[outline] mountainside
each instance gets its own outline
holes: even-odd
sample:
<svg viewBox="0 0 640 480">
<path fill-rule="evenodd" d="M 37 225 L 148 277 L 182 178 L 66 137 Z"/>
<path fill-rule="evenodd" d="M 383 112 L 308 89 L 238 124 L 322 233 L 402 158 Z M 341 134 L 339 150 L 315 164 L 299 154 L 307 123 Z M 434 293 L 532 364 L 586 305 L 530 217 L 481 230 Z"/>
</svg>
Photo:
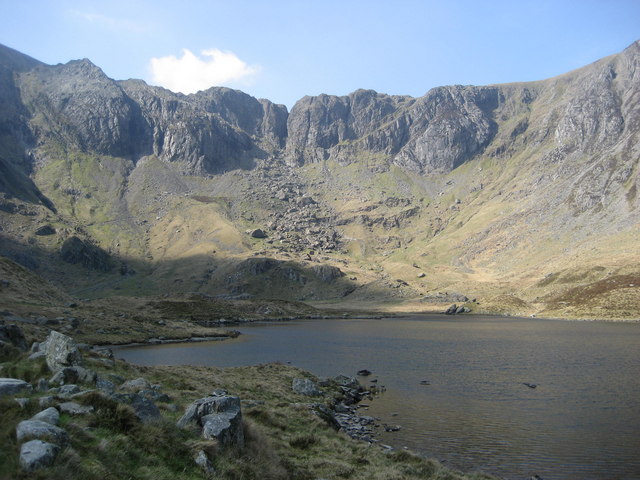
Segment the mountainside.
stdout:
<svg viewBox="0 0 640 480">
<path fill-rule="evenodd" d="M 0 253 L 79 298 L 189 292 L 234 299 L 275 298 L 380 310 L 443 310 L 451 303 L 466 302 L 474 311 L 588 318 L 640 318 L 639 166 L 640 157 L 640 41 L 622 52 L 561 76 L 537 82 L 484 86 L 450 86 L 431 89 L 424 97 L 393 96 L 362 89 L 345 96 L 303 97 L 292 109 L 230 89 L 216 87 L 190 95 L 177 94 L 138 80 L 114 81 L 86 59 L 51 67 L 0 45 L 0 249 Z"/>
</svg>

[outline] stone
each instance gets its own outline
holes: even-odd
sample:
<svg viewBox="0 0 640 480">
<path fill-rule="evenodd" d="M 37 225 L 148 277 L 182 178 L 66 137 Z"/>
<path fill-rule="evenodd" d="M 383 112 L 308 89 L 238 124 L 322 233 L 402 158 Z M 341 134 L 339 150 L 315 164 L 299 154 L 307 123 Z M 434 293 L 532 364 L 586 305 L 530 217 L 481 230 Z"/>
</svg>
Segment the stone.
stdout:
<svg viewBox="0 0 640 480">
<path fill-rule="evenodd" d="M 22 409 L 26 408 L 29 403 L 29 399 L 28 398 L 18 397 L 16 398 L 14 398 L 14 399 Z"/>
<path fill-rule="evenodd" d="M 64 446 L 68 444 L 69 438 L 67 432 L 61 428 L 40 420 L 26 420 L 21 422 L 20 422 L 16 428 L 16 438 L 19 443 L 35 439 L 46 441 L 48 441 L 57 445 Z"/>
<path fill-rule="evenodd" d="M 35 231 L 35 235 L 41 236 L 45 236 L 54 235 L 56 232 L 55 228 L 54 228 L 50 225 L 44 225 L 40 227 Z"/>
<path fill-rule="evenodd" d="M 178 427 L 185 428 L 191 425 L 201 427 L 201 431 L 204 438 L 211 439 L 216 438 L 222 447 L 231 446 L 240 447 L 244 446 L 244 439 L 240 399 L 236 396 L 225 395 L 205 397 L 197 400 L 187 407 L 184 414 L 177 422 Z"/>
<path fill-rule="evenodd" d="M 158 408 L 152 400 L 136 393 L 131 404 L 133 408 L 136 416 L 141 422 L 146 423 L 159 419 L 161 416 L 160 412 Z"/>
<path fill-rule="evenodd" d="M 267 238 L 267 234 L 261 229 L 257 228 L 259 229 L 255 229 L 250 232 L 250 236 L 253 238 L 264 239 L 262 238 Z"/>
<path fill-rule="evenodd" d="M 74 384 L 71 384 L 67 385 L 63 385 L 57 389 L 57 392 L 59 396 L 63 397 L 67 397 L 71 396 L 80 392 L 80 388 L 78 385 Z"/>
<path fill-rule="evenodd" d="M 233 446 L 241 448 L 244 446 L 244 435 L 242 425 L 242 419 L 239 409 L 215 414 L 205 415 L 202 419 L 202 434 L 205 439 L 216 439 L 221 446 Z"/>
<path fill-rule="evenodd" d="M 141 422 L 146 423 L 154 421 L 160 418 L 161 414 L 158 408 L 152 400 L 138 393 L 128 393 L 124 394 L 118 393 L 110 394 L 110 398 L 111 398 L 119 402 L 129 404 L 133 409 L 136 416 Z"/>
<path fill-rule="evenodd" d="M 60 370 L 51 378 L 50 383 L 59 385 L 80 383 L 85 384 L 95 384 L 97 379 L 97 375 L 95 371 L 79 366 L 75 366 L 73 367 L 66 367 Z"/>
<path fill-rule="evenodd" d="M 32 472 L 39 469 L 51 466 L 59 453 L 60 447 L 54 444 L 36 439 L 23 443 L 21 447 L 19 460 L 21 468 L 27 472 Z"/>
<path fill-rule="evenodd" d="M 59 424 L 60 414 L 57 409 L 53 407 L 49 407 L 35 415 L 30 420 L 37 420 L 45 422 L 56 426 Z"/>
<path fill-rule="evenodd" d="M 14 395 L 23 392 L 28 392 L 32 390 L 31 385 L 25 381 L 20 379 L 6 378 L 0 378 L 0 396 L 10 395 Z"/>
<path fill-rule="evenodd" d="M 200 450 L 196 456 L 195 461 L 196 465 L 202 468 L 202 469 L 206 475 L 210 475 L 214 473 L 214 469 L 212 464 L 210 460 L 204 451 Z"/>
<path fill-rule="evenodd" d="M 416 276 L 418 277 L 416 278 L 422 278 L 426 277 L 426 274 L 423 272 L 422 272 Z"/>
<path fill-rule="evenodd" d="M 40 378 L 37 383 L 36 388 L 37 392 L 46 392 L 50 387 L 49 381 L 48 380 L 44 378 Z"/>
<path fill-rule="evenodd" d="M 360 385 L 357 379 L 354 377 L 343 375 L 342 374 L 334 377 L 335 382 L 340 386 L 349 388 L 354 389 L 359 389 Z"/>
<path fill-rule="evenodd" d="M 80 352 L 72 338 L 56 331 L 51 331 L 45 342 L 40 346 L 40 350 L 45 352 L 47 364 L 50 370 L 55 373 L 66 367 L 73 366 L 82 366 L 82 358 Z"/>
<path fill-rule="evenodd" d="M 98 378 L 96 382 L 96 388 L 104 393 L 109 394 L 115 392 L 116 386 L 114 383 L 108 380 L 102 378 Z"/>
<path fill-rule="evenodd" d="M 458 308 L 456 304 L 452 304 L 444 313 L 448 315 L 451 315 L 456 313 L 457 309 Z"/>
<path fill-rule="evenodd" d="M 357 372 L 357 375 L 362 376 L 367 376 L 371 375 L 372 372 L 366 369 L 362 369 Z"/>
<path fill-rule="evenodd" d="M 138 392 L 142 390 L 148 390 L 152 388 L 150 382 L 143 378 L 139 378 L 130 380 L 123 383 L 120 387 L 123 390 L 134 392 Z"/>
<path fill-rule="evenodd" d="M 67 413 L 71 415 L 85 415 L 93 412 L 94 408 L 91 406 L 87 406 L 81 405 L 75 402 L 64 402 L 59 405 L 60 411 L 64 413 Z"/>
<path fill-rule="evenodd" d="M 40 408 L 44 408 L 52 406 L 55 404 L 55 398 L 52 396 L 43 396 L 38 399 L 38 404 Z"/>
<path fill-rule="evenodd" d="M 295 393 L 307 396 L 319 396 L 323 394 L 318 388 L 315 383 L 308 379 L 304 378 L 294 378 L 292 382 L 292 388 Z"/>
<path fill-rule="evenodd" d="M 21 328 L 14 324 L 8 325 L 0 325 L 0 342 L 4 342 L 8 343 L 12 345 L 16 348 L 22 351 L 27 351 L 27 343 L 23 332 Z"/>
</svg>

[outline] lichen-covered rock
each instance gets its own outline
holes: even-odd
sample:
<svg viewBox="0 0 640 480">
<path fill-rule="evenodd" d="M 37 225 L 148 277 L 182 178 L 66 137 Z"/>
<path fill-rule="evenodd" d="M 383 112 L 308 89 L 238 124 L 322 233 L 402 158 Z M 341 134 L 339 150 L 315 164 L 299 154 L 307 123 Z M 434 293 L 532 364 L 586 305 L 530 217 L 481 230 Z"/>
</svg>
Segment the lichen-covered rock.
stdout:
<svg viewBox="0 0 640 480">
<path fill-rule="evenodd" d="M 19 459 L 22 469 L 27 472 L 31 472 L 41 468 L 48 467 L 52 465 L 60 450 L 59 446 L 51 443 L 36 439 L 23 443 L 20 450 L 20 455 Z"/>
<path fill-rule="evenodd" d="M 80 352 L 72 338 L 56 331 L 51 331 L 45 342 L 40 346 L 40 350 L 45 353 L 47 365 L 52 372 L 56 373 L 66 367 L 75 366 L 82 366 L 83 360 Z"/>
</svg>

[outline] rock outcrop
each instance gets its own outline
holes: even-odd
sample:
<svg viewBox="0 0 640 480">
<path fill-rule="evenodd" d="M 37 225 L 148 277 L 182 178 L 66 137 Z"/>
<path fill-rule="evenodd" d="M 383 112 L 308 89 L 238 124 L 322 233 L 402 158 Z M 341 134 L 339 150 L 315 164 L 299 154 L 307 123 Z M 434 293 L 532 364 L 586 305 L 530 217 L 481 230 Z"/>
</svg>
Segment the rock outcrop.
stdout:
<svg viewBox="0 0 640 480">
<path fill-rule="evenodd" d="M 204 439 L 216 439 L 222 447 L 232 446 L 240 448 L 244 446 L 244 436 L 240 401 L 238 397 L 224 394 L 205 397 L 195 401 L 187 408 L 183 416 L 178 420 L 177 425 L 182 428 L 186 428 L 190 426 L 197 426 L 200 430 Z"/>
</svg>

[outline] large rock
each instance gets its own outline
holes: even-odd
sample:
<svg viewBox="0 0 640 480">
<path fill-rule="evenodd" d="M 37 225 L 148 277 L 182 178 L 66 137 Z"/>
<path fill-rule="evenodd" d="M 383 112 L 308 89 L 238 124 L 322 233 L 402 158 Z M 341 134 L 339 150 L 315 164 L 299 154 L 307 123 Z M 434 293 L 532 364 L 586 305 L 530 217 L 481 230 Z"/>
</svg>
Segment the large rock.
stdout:
<svg viewBox="0 0 640 480">
<path fill-rule="evenodd" d="M 154 421 L 161 417 L 160 411 L 153 401 L 139 393 L 129 393 L 125 394 L 115 393 L 110 395 L 111 398 L 119 402 L 129 404 L 133 409 L 136 416 L 141 422 L 146 423 Z"/>
<path fill-rule="evenodd" d="M 142 390 L 150 390 L 152 387 L 149 381 L 141 377 L 136 379 L 125 381 L 120 387 L 120 389 L 133 392 L 138 392 Z"/>
<path fill-rule="evenodd" d="M 66 413 L 72 415 L 85 415 L 93 412 L 95 407 L 89 406 L 81 405 L 75 402 L 64 402 L 59 405 L 61 412 Z"/>
<path fill-rule="evenodd" d="M 30 420 L 36 420 L 45 422 L 49 424 L 57 426 L 59 423 L 60 415 L 57 409 L 53 407 L 49 407 L 35 415 Z"/>
<path fill-rule="evenodd" d="M 315 383 L 308 379 L 304 378 L 295 378 L 292 382 L 292 388 L 295 393 L 307 396 L 319 396 L 323 394 L 318 388 Z"/>
<path fill-rule="evenodd" d="M 21 421 L 16 428 L 16 437 L 18 442 L 20 443 L 35 439 L 46 441 L 62 446 L 68 445 L 69 438 L 67 432 L 61 428 L 41 420 L 32 420 Z"/>
<path fill-rule="evenodd" d="M 194 425 L 202 428 L 202 434 L 204 438 L 218 440 L 221 446 L 229 446 L 244 447 L 244 437 L 240 401 L 239 397 L 227 395 L 205 397 L 197 400 L 187 407 L 183 416 L 178 420 L 177 425 L 182 428 Z"/>
<path fill-rule="evenodd" d="M 230 411 L 207 415 L 202 418 L 202 434 L 205 439 L 214 439 L 218 441 L 219 445 L 224 446 L 233 446 L 240 447 L 244 446 L 244 435 L 242 425 L 242 418 L 239 410 Z"/>
<path fill-rule="evenodd" d="M 97 379 L 97 375 L 95 371 L 79 366 L 75 366 L 73 367 L 66 367 L 60 370 L 51 378 L 50 383 L 59 385 L 83 383 L 84 384 L 95 384 Z"/>
<path fill-rule="evenodd" d="M 56 372 L 70 366 L 82 366 L 82 357 L 80 352 L 72 338 L 56 331 L 52 331 L 44 343 L 40 345 L 40 350 L 45 352 L 47 365 L 52 372 Z"/>
<path fill-rule="evenodd" d="M 32 389 L 31 385 L 25 381 L 20 379 L 6 378 L 0 378 L 0 396 L 10 395 L 14 395 L 22 392 L 29 391 Z"/>
<path fill-rule="evenodd" d="M 31 472 L 38 469 L 51 466 L 60 450 L 59 446 L 54 444 L 35 439 L 22 444 L 20 451 L 20 464 L 23 470 L 27 472 Z"/>
</svg>

